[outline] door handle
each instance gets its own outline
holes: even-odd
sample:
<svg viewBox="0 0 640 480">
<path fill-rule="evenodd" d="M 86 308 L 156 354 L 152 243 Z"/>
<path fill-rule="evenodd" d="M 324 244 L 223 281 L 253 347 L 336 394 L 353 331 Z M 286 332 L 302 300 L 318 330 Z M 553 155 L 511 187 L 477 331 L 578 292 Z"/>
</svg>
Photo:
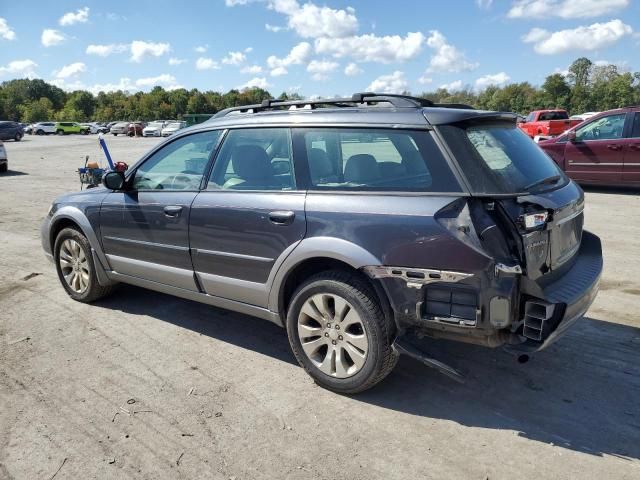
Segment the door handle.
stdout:
<svg viewBox="0 0 640 480">
<path fill-rule="evenodd" d="M 182 206 L 168 206 L 164 207 L 164 212 L 165 216 L 174 218 L 179 216 L 183 208 Z"/>
<path fill-rule="evenodd" d="M 273 224 L 278 225 L 288 225 L 292 223 L 295 217 L 295 213 L 292 211 L 273 211 L 269 213 L 269 219 Z"/>
<path fill-rule="evenodd" d="M 629 148 L 633 150 L 640 150 L 640 144 L 633 144 L 629 145 Z"/>
<path fill-rule="evenodd" d="M 622 149 L 622 145 L 610 144 L 606 146 L 608 149 L 617 151 Z"/>
</svg>

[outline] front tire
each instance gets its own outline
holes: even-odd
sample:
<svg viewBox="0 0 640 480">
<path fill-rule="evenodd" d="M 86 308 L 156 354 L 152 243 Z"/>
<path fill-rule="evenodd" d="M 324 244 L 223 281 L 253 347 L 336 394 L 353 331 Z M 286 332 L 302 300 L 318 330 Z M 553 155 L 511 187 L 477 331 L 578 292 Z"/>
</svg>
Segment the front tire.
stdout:
<svg viewBox="0 0 640 480">
<path fill-rule="evenodd" d="M 104 297 L 111 293 L 114 287 L 110 286 L 105 287 L 99 284 L 89 242 L 82 233 L 74 228 L 65 228 L 57 236 L 54 247 L 54 255 L 56 268 L 60 282 L 70 297 L 80 302 L 89 303 Z"/>
<path fill-rule="evenodd" d="M 64 135 L 64 130 L 61 129 L 56 131 L 57 135 L 62 136 Z"/>
<path fill-rule="evenodd" d="M 23 137 L 23 135 L 18 132 L 15 136 L 14 139 L 17 142 L 21 141 L 21 140 Z"/>
<path fill-rule="evenodd" d="M 45 132 L 42 130 L 37 130 L 36 135 L 41 136 L 45 135 Z"/>
<path fill-rule="evenodd" d="M 374 386 L 389 374 L 397 362 L 397 356 L 391 346 L 393 338 L 393 324 L 384 314 L 375 293 L 365 280 L 353 273 L 331 271 L 321 273 L 310 278 L 294 293 L 287 315 L 287 328 L 290 345 L 299 363 L 318 385 L 338 393 L 349 394 L 361 392 Z"/>
</svg>

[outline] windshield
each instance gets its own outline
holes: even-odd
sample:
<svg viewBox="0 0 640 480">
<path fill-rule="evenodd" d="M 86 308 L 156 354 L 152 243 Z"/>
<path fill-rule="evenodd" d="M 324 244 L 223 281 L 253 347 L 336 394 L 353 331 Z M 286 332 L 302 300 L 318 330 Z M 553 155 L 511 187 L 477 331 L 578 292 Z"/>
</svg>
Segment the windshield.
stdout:
<svg viewBox="0 0 640 480">
<path fill-rule="evenodd" d="M 177 122 L 173 123 L 169 123 L 168 125 L 168 128 L 179 128 L 181 127 L 181 123 Z"/>
<path fill-rule="evenodd" d="M 511 123 L 507 124 L 485 124 L 469 126 L 444 126 L 440 128 L 455 156 L 472 189 L 473 194 L 511 194 L 540 191 L 556 187 L 565 183 L 567 179 L 557 165 L 525 134 Z"/>
<path fill-rule="evenodd" d="M 151 122 L 146 126 L 154 128 L 159 128 L 163 126 L 163 122 Z"/>
</svg>

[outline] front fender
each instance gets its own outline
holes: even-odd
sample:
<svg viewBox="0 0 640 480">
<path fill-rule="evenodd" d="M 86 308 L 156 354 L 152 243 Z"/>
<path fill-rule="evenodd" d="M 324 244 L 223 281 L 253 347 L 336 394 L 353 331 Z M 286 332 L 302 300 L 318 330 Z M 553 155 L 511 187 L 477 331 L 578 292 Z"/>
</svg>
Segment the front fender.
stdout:
<svg viewBox="0 0 640 480">
<path fill-rule="evenodd" d="M 367 266 L 381 265 L 380 260 L 362 247 L 343 239 L 328 237 L 312 237 L 303 239 L 283 260 L 278 267 L 270 288 L 268 307 L 273 312 L 279 312 L 280 292 L 289 274 L 300 264 L 307 260 L 315 258 L 329 258 L 343 262 L 357 269 Z"/>
<path fill-rule="evenodd" d="M 49 221 L 48 236 L 49 246 L 52 248 L 55 241 L 53 234 L 58 228 L 61 221 L 69 220 L 78 225 L 82 232 L 88 240 L 97 257 L 103 265 L 109 265 L 101 244 L 99 237 L 99 233 L 95 231 L 94 227 L 85 213 L 77 207 L 68 205 L 60 208 L 56 211 Z M 94 214 L 99 215 L 99 206 Z"/>
</svg>

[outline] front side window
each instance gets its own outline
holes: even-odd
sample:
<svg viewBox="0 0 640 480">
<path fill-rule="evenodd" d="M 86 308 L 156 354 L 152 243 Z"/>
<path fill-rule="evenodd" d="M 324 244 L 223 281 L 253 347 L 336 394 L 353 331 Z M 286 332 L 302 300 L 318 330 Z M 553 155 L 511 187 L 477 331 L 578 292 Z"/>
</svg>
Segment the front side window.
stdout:
<svg viewBox="0 0 640 480">
<path fill-rule="evenodd" d="M 622 113 L 601 117 L 581 127 L 576 130 L 576 141 L 606 140 L 621 139 L 623 136 L 624 126 L 626 114 Z"/>
<path fill-rule="evenodd" d="M 477 125 L 450 125 L 439 127 L 469 183 L 474 194 L 513 194 L 558 187 L 567 181 L 559 168 L 527 135 L 510 123 L 488 123 Z"/>
<path fill-rule="evenodd" d="M 199 188 L 207 164 L 212 153 L 215 149 L 221 134 L 220 130 L 211 131 L 198 133 L 180 138 L 166 145 L 151 156 L 136 170 L 132 185 L 134 190 L 195 190 Z"/>
<path fill-rule="evenodd" d="M 634 121 L 631 136 L 633 138 L 640 138 L 640 113 L 635 113 L 634 117 Z"/>
<path fill-rule="evenodd" d="M 459 192 L 460 188 L 446 161 L 428 132 L 424 131 L 404 131 L 383 129 L 319 128 L 307 128 L 298 130 L 304 142 L 312 190 L 399 191 L 438 192 Z"/>
<path fill-rule="evenodd" d="M 228 133 L 217 157 L 207 186 L 207 190 L 291 190 L 295 189 L 291 148 L 290 130 L 286 128 L 254 128 L 232 130 Z"/>
</svg>

